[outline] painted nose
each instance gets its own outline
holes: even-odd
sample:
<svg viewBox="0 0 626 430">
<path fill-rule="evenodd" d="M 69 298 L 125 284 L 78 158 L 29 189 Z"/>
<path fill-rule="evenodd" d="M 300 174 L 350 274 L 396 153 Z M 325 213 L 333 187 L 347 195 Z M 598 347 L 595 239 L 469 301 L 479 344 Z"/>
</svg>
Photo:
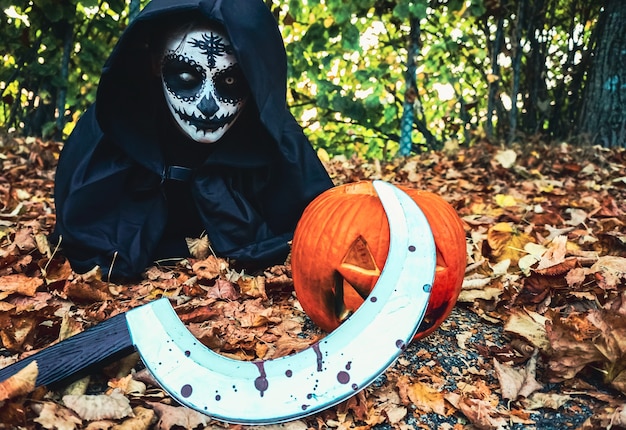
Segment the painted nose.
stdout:
<svg viewBox="0 0 626 430">
<path fill-rule="evenodd" d="M 208 96 L 206 95 L 202 98 L 198 105 L 198 108 L 202 114 L 203 114 L 208 118 L 212 117 L 219 109 L 219 107 L 216 102 L 215 97 L 214 99 L 213 94 L 209 94 Z"/>
</svg>

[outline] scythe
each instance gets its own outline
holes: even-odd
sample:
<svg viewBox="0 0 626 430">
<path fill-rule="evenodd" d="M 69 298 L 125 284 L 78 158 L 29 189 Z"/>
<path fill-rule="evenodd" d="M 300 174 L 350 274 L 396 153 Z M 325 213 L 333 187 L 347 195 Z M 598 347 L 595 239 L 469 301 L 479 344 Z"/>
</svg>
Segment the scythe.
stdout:
<svg viewBox="0 0 626 430">
<path fill-rule="evenodd" d="M 425 314 L 435 273 L 436 255 L 434 240 L 428 222 L 419 208 L 408 195 L 392 185 L 382 181 L 375 181 L 374 186 L 388 217 L 391 237 L 387 260 L 375 287 L 362 306 L 338 328 L 320 341 L 297 353 L 274 359 L 258 361 L 241 361 L 228 358 L 212 351 L 201 344 L 178 318 L 168 299 L 162 298 L 115 316 L 85 331 L 0 370 L 0 381 L 5 380 L 33 361 L 37 361 L 39 372 L 36 385 L 45 385 L 60 381 L 137 350 L 144 363 L 167 393 L 182 404 L 221 421 L 243 424 L 262 424 L 279 423 L 304 417 L 332 406 L 350 397 L 370 384 L 393 364 L 414 336 Z"/>
</svg>

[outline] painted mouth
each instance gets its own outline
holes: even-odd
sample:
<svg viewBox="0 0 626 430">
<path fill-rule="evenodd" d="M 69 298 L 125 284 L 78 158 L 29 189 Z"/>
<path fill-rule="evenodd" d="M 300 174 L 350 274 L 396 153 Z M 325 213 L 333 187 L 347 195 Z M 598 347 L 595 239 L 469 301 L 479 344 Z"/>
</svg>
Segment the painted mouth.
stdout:
<svg viewBox="0 0 626 430">
<path fill-rule="evenodd" d="M 176 114 L 184 121 L 195 127 L 197 131 L 209 132 L 216 131 L 232 122 L 237 116 L 237 112 L 220 116 L 216 116 L 209 118 L 205 118 L 197 116 L 194 114 L 189 115 L 182 111 L 176 110 Z"/>
</svg>

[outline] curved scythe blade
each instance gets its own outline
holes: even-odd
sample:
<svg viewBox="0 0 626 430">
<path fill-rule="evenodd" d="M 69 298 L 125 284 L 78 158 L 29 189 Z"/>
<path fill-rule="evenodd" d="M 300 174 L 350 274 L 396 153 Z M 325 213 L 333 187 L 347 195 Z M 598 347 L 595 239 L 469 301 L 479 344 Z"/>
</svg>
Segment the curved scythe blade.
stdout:
<svg viewBox="0 0 626 430">
<path fill-rule="evenodd" d="M 385 182 L 375 180 L 374 185 L 388 217 L 391 237 L 388 258 L 377 283 L 365 303 L 337 329 L 316 344 L 296 354 L 271 360 L 249 362 L 233 360 L 218 354 L 200 344 L 180 321 L 167 300 L 163 299 L 127 312 L 126 316 L 133 343 L 147 366 L 165 390 L 182 404 L 222 421 L 244 424 L 265 424 L 282 422 L 306 416 L 337 404 L 369 385 L 391 365 L 414 336 L 425 313 L 435 272 L 436 256 L 435 246 L 429 224 L 420 209 L 404 192 Z"/>
</svg>

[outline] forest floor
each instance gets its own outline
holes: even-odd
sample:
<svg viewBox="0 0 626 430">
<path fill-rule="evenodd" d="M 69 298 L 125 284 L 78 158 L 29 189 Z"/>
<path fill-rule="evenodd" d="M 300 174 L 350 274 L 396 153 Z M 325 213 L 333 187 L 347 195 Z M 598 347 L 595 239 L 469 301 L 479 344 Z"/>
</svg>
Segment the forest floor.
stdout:
<svg viewBox="0 0 626 430">
<path fill-rule="evenodd" d="M 371 385 L 343 403 L 308 417 L 268 428 L 392 429 L 565 429 L 626 428 L 626 151 L 558 144 L 550 145 L 530 140 L 522 146 L 506 148 L 484 143 L 382 163 L 340 158 L 324 161 L 336 184 L 361 180 L 381 179 L 435 192 L 452 204 L 466 224 L 468 263 L 463 289 L 454 311 L 435 333 L 408 346 L 397 362 Z M 181 319 L 202 343 L 225 356 L 246 360 L 269 359 L 307 348 L 325 335 L 306 317 L 294 294 L 289 263 L 258 273 L 236 273 L 225 260 L 201 256 L 169 266 L 152 266 L 137 283 L 115 284 L 97 270 L 78 276 L 46 237 L 54 224 L 53 177 L 61 145 L 55 142 L 1 136 L 0 147 L 0 367 L 134 307 L 164 296 L 169 297 Z M 131 356 L 69 386 L 34 389 L 32 373 L 0 382 L 0 428 L 47 429 L 113 429 L 240 428 L 245 426 L 224 424 L 176 404 Z"/>
</svg>

